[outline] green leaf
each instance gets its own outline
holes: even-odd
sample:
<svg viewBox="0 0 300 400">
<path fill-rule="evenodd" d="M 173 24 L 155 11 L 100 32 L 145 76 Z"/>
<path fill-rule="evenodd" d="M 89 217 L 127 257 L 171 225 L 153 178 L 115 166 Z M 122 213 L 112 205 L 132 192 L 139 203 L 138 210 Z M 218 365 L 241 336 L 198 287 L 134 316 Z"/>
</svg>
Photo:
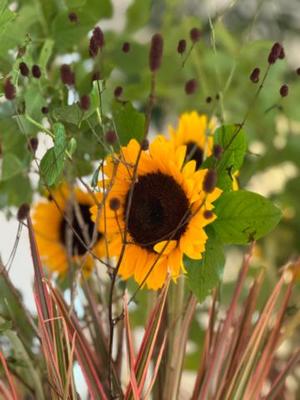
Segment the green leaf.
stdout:
<svg viewBox="0 0 300 400">
<path fill-rule="evenodd" d="M 247 148 L 247 140 L 246 135 L 243 129 L 239 130 L 239 127 L 235 125 L 230 125 L 226 126 L 222 126 L 217 129 L 214 135 L 214 143 L 221 145 L 224 150 L 221 158 L 218 162 L 216 167 L 218 176 L 217 186 L 223 190 L 227 191 L 232 189 L 232 180 L 233 182 L 232 174 L 240 169 L 243 163 Z M 209 157 L 203 165 L 203 169 L 214 165 L 215 161 L 214 157 Z"/>
<path fill-rule="evenodd" d="M 70 105 L 62 106 L 58 108 L 55 108 L 53 112 L 53 117 L 58 120 L 78 126 L 82 118 L 83 114 L 83 113 L 80 109 L 77 104 L 73 103 L 75 104 Z"/>
<path fill-rule="evenodd" d="M 123 103 L 115 101 L 112 106 L 112 113 L 117 133 L 120 139 L 121 144 L 127 144 L 130 139 L 134 138 L 139 140 L 143 137 L 144 131 L 145 119 L 145 115 L 139 112 L 134 108 L 130 102 Z"/>
<path fill-rule="evenodd" d="M 48 38 L 49 39 L 46 39 L 41 50 L 40 56 L 39 59 L 39 65 L 42 70 L 42 71 L 46 71 L 47 64 L 51 56 L 54 44 L 54 42 L 53 40 Z"/>
<path fill-rule="evenodd" d="M 8 5 L 8 1 L 6 0 L 1 0 L 0 3 L 0 39 L 3 34 L 4 34 L 10 23 L 14 20 L 16 16 L 13 12 L 9 10 Z"/>
<path fill-rule="evenodd" d="M 128 32 L 133 32 L 140 28 L 144 27 L 148 22 L 150 18 L 151 12 L 151 5 L 152 1 L 150 0 L 145 0 L 141 1 L 139 0 L 135 0 L 130 6 L 127 11 L 127 27 L 126 27 Z"/>
<path fill-rule="evenodd" d="M 10 321 L 3 321 L 5 322 L 1 322 L 0 325 L 0 333 L 2 333 L 8 330 L 11 330 L 12 328 L 12 322 Z"/>
<path fill-rule="evenodd" d="M 31 203 L 32 199 L 32 192 L 31 183 L 28 177 L 20 173 L 12 177 L 11 179 L 3 181 L 2 179 L 0 182 L 0 208 L 4 208 L 10 206 L 14 206 L 18 207 L 23 203 Z M 24 166 L 22 171 L 23 173 Z M 1 293 L 1 287 L 0 290 Z"/>
<path fill-rule="evenodd" d="M 3 181 L 8 180 L 13 177 L 17 175 L 22 171 L 24 167 L 21 161 L 15 154 L 11 153 L 5 153 L 3 157 L 2 172 L 2 179 Z"/>
<path fill-rule="evenodd" d="M 208 296 L 211 291 L 218 283 L 221 279 L 225 262 L 223 247 L 222 243 L 211 234 L 206 244 L 206 250 L 201 260 L 193 260 L 185 257 L 184 261 L 187 271 L 188 284 L 192 292 L 196 295 L 197 299 L 201 302 Z"/>
<path fill-rule="evenodd" d="M 215 210 L 217 218 L 213 225 L 215 231 L 222 242 L 229 244 L 246 244 L 262 237 L 274 229 L 280 220 L 282 214 L 280 210 L 269 200 L 258 194 L 240 190 L 240 191 L 224 193 L 215 203 Z"/>
<path fill-rule="evenodd" d="M 101 0 L 101 4 L 99 4 L 99 0 L 88 0 L 88 6 L 79 7 L 72 10 L 76 12 L 78 19 L 78 24 L 71 23 L 68 18 L 69 10 L 62 10 L 54 19 L 51 27 L 53 39 L 54 39 L 55 45 L 59 50 L 72 49 L 73 46 L 77 46 L 83 39 L 87 42 L 86 34 L 103 18 L 109 18 L 112 14 L 112 6 L 110 0 Z"/>
<path fill-rule="evenodd" d="M 65 152 L 67 145 L 65 130 L 64 126 L 60 123 L 55 123 L 53 126 L 55 136 L 54 141 L 54 147 L 50 148 L 45 154 L 42 159 L 40 165 L 40 170 L 41 176 L 47 185 L 51 186 L 57 183 L 63 171 L 64 167 L 65 156 Z"/>
</svg>

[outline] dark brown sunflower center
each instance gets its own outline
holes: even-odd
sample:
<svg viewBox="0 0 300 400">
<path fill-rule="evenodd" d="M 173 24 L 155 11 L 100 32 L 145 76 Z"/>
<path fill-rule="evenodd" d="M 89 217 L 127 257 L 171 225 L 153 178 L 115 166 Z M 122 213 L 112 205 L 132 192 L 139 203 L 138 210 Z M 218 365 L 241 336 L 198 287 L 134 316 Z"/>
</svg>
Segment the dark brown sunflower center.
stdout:
<svg viewBox="0 0 300 400">
<path fill-rule="evenodd" d="M 198 146 L 196 142 L 190 141 L 186 143 L 187 148 L 186 155 L 186 161 L 193 160 L 197 161 L 196 162 L 196 169 L 197 169 L 201 166 L 203 162 L 203 158 L 204 154 L 203 149 Z"/>
<path fill-rule="evenodd" d="M 72 210 L 66 214 L 66 218 L 72 223 L 72 229 L 64 217 L 60 225 L 60 238 L 61 242 L 65 247 L 69 242 L 71 245 L 71 255 L 81 255 L 85 254 L 90 243 L 92 239 L 94 230 L 94 224 L 91 220 L 90 213 L 90 205 L 83 204 L 79 204 L 76 212 L 73 206 Z M 97 241 L 101 238 L 102 234 L 98 232 L 97 235 Z M 81 217 L 82 218 L 78 217 L 80 212 Z"/>
<path fill-rule="evenodd" d="M 128 230 L 134 241 L 134 242 L 147 249 L 152 250 L 154 245 L 159 242 L 165 240 L 178 240 L 185 231 L 190 213 L 189 208 L 189 202 L 184 191 L 176 181 L 170 176 L 159 172 L 157 173 L 152 173 L 139 177 L 138 181 L 134 186 L 129 216 L 128 223 Z M 124 220 L 126 217 L 126 211 L 128 203 L 129 193 L 128 192 L 125 204 Z"/>
</svg>

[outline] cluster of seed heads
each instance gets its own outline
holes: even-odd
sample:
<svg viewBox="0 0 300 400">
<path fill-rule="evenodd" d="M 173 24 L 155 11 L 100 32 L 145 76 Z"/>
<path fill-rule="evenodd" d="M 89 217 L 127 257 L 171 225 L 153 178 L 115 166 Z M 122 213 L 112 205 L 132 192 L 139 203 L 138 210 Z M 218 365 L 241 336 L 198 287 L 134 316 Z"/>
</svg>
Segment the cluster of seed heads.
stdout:
<svg viewBox="0 0 300 400">
<path fill-rule="evenodd" d="M 268 62 L 269 66 L 273 65 L 278 61 L 276 60 L 281 60 L 285 58 L 285 54 L 284 47 L 279 42 L 275 42 L 272 47 L 269 53 L 268 58 Z M 259 67 L 255 67 L 251 73 L 250 76 L 250 80 L 254 83 L 258 83 L 260 80 L 260 69 Z M 281 97 L 285 97 L 287 96 L 289 92 L 289 88 L 287 84 L 282 84 L 279 90 L 279 93 Z M 296 71 L 297 74 L 300 75 L 300 69 L 299 67 Z"/>
</svg>

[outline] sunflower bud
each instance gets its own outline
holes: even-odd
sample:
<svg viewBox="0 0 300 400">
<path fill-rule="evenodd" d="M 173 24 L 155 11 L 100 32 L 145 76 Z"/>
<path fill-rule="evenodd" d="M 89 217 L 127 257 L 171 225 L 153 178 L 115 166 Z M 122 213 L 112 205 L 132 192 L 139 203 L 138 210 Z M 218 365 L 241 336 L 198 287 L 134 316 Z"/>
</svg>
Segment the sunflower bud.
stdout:
<svg viewBox="0 0 300 400">
<path fill-rule="evenodd" d="M 208 170 L 204 178 L 203 185 L 203 190 L 207 193 L 212 193 L 216 186 L 217 180 L 217 174 L 215 170 L 213 169 L 209 170 Z"/>
<path fill-rule="evenodd" d="M 163 52 L 163 38 L 161 34 L 157 33 L 152 36 L 150 49 L 149 56 L 149 67 L 152 72 L 154 72 L 160 68 Z"/>
</svg>

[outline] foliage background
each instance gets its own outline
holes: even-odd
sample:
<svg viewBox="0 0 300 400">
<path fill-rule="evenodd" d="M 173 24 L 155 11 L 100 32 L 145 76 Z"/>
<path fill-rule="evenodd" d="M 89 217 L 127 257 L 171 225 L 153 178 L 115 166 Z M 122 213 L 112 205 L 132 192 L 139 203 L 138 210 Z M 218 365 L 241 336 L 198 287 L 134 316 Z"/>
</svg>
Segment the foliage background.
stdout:
<svg viewBox="0 0 300 400">
<path fill-rule="evenodd" d="M 95 126 L 94 115 L 97 99 L 96 88 L 91 85 L 91 74 L 94 68 L 100 68 L 102 77 L 107 82 L 103 96 L 103 113 L 107 112 L 115 86 L 122 85 L 124 98 L 132 101 L 137 109 L 143 111 L 149 94 L 148 43 L 153 32 L 160 31 L 166 40 L 162 67 L 158 75 L 157 100 L 153 115 L 152 132 L 163 131 L 168 123 L 176 123 L 177 117 L 183 111 L 195 109 L 203 113 L 214 114 L 222 121 L 231 124 L 241 122 L 251 105 L 245 128 L 249 141 L 249 149 L 244 166 L 240 173 L 240 186 L 250 188 L 272 198 L 284 210 L 284 217 L 275 231 L 259 243 L 261 252 L 257 256 L 257 266 L 268 265 L 268 279 L 265 290 L 266 297 L 279 267 L 289 259 L 299 254 L 300 208 L 299 197 L 300 193 L 299 160 L 300 144 L 300 78 L 295 71 L 300 65 L 299 25 L 300 11 L 298 1 L 207 1 L 203 2 L 172 0 L 159 1 L 137 0 L 130 3 L 106 0 L 75 0 L 55 1 L 31 0 L 9 1 L 10 12 L 5 0 L 0 0 L 0 63 L 1 83 L 8 74 L 20 82 L 18 102 L 15 106 L 10 103 L 0 104 L 1 178 L 0 182 L 1 236 L 1 255 L 5 258 L 11 250 L 14 238 L 3 242 L 5 222 L 3 215 L 14 218 L 18 206 L 25 201 L 30 203 L 40 189 L 36 168 L 27 147 L 27 138 L 36 136 L 39 129 L 25 118 L 27 114 L 41 123 L 43 119 L 42 106 L 49 105 L 51 121 L 60 118 L 66 126 L 68 139 L 75 136 L 77 143 L 73 164 L 68 166 L 69 177 L 92 175 L 95 166 L 94 162 L 104 155 L 107 149 L 103 145 L 94 146 L 90 125 Z M 71 107 L 64 106 L 76 100 L 77 93 L 68 90 L 60 82 L 59 65 L 71 62 L 76 75 L 76 91 L 80 94 L 91 94 L 93 105 L 78 128 L 78 123 L 82 116 Z M 252 107 L 252 101 L 256 88 L 248 77 L 255 66 L 266 69 L 269 49 L 276 40 L 284 44 L 286 58 L 272 66 L 261 94 Z M 98 21 L 105 33 L 104 55 L 93 64 L 88 53 L 88 34 Z M 182 57 L 176 53 L 178 39 L 188 38 L 190 28 L 199 26 L 204 34 L 200 42 L 195 47 L 182 69 Z M 20 59 L 15 56 L 25 46 L 27 50 L 23 58 L 29 65 L 40 64 L 43 78 L 23 81 L 17 74 Z M 236 259 L 241 253 L 241 248 L 229 248 L 223 291 L 224 302 L 231 290 L 236 271 Z M 135 326 L 143 326 L 146 295 L 141 291 L 134 314 Z M 195 77 L 199 83 L 199 90 L 193 96 L 185 96 L 184 82 Z M 194 370 L 199 359 L 195 342 L 185 368 Z M 281 100 L 279 90 L 282 83 L 289 83 L 290 95 Z M 199 334 L 202 324 L 201 317 L 195 322 L 191 340 Z M 71 10 L 77 13 L 80 22 L 71 24 L 67 16 Z M 37 155 L 41 157 L 49 143 L 39 134 L 42 144 Z M 121 50 L 123 42 L 128 40 L 132 45 L 130 53 L 124 54 Z M 12 271 L 19 275 L 20 265 L 12 264 Z M 27 249 L 18 248 L 20 258 Z M 207 95 L 212 97 L 212 103 L 206 103 Z M 121 137 L 125 144 L 129 137 Z M 101 136 L 96 127 L 96 135 Z"/>
</svg>

